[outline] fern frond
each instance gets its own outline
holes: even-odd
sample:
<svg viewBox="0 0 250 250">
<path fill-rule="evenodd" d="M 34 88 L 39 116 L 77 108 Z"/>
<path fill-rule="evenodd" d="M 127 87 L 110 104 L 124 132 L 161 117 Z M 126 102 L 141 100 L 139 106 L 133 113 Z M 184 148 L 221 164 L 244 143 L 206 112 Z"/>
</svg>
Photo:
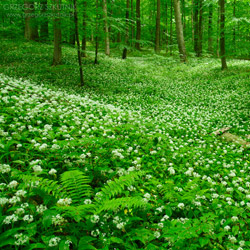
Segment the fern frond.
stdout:
<svg viewBox="0 0 250 250">
<path fill-rule="evenodd" d="M 70 198 L 72 199 L 73 203 L 77 203 L 80 204 L 83 202 L 83 198 L 87 196 L 90 196 L 91 192 L 91 187 L 88 183 L 91 181 L 84 175 L 84 173 L 79 170 L 74 170 L 70 171 L 67 171 L 62 174 L 60 178 L 62 186 L 67 193 Z"/>
<path fill-rule="evenodd" d="M 22 175 L 21 178 L 25 184 L 33 185 L 37 188 L 51 195 L 52 195 L 57 199 L 63 198 L 67 196 L 67 195 L 62 188 L 61 185 L 59 185 L 57 181 L 47 179 L 35 176 L 27 175 Z M 35 184 L 37 183 L 38 185 Z"/>
<path fill-rule="evenodd" d="M 101 201 L 110 199 L 116 195 L 121 194 L 124 189 L 125 186 L 130 186 L 134 184 L 144 173 L 141 171 L 139 172 L 133 172 L 128 175 L 124 176 L 123 176 L 108 183 L 101 189 L 100 194 Z"/>
<path fill-rule="evenodd" d="M 103 201 L 97 209 L 98 214 L 99 213 L 102 211 L 114 211 L 118 209 L 122 209 L 129 208 L 127 209 L 136 208 L 144 207 L 146 204 L 144 200 L 140 197 L 123 197 L 121 198 L 115 198 L 111 200 L 107 200 Z"/>
<path fill-rule="evenodd" d="M 63 216 L 68 217 L 73 219 L 77 222 L 78 222 L 85 218 L 86 216 L 87 215 L 92 213 L 95 207 L 95 205 L 91 204 L 86 204 L 84 205 L 74 206 L 69 206 L 55 207 L 56 210 L 60 212 Z"/>
</svg>

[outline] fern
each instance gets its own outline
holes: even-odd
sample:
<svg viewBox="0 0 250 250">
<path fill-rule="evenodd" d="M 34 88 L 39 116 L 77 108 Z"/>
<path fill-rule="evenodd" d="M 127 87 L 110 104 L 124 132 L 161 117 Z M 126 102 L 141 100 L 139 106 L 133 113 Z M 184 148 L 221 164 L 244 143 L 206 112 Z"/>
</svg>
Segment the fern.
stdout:
<svg viewBox="0 0 250 250">
<path fill-rule="evenodd" d="M 22 175 L 21 178 L 22 179 L 24 183 L 33 184 L 37 182 L 39 182 L 39 186 L 38 184 L 37 188 L 49 194 L 54 196 L 57 199 L 67 197 L 67 193 L 64 192 L 63 188 L 59 185 L 57 181 L 47 179 L 35 176 L 27 175 Z"/>
<path fill-rule="evenodd" d="M 89 196 L 90 196 L 91 192 L 91 187 L 88 183 L 90 182 L 88 178 L 79 170 L 73 170 L 71 171 L 67 171 L 62 174 L 60 178 L 61 183 L 65 191 L 72 200 L 73 203 L 78 204 L 82 204 L 83 200 L 84 197 Z"/>
<path fill-rule="evenodd" d="M 106 200 L 102 202 L 100 206 L 98 207 L 97 212 L 99 213 L 103 211 L 114 211 L 118 209 L 123 209 L 128 208 L 128 209 L 132 208 L 136 208 L 143 207 L 146 205 L 145 201 L 140 197 L 121 197 L 123 198 L 118 198 L 110 200 Z"/>
<path fill-rule="evenodd" d="M 101 193 L 99 197 L 101 197 L 101 201 L 110 199 L 116 195 L 121 194 L 124 189 L 125 186 L 130 186 L 136 182 L 144 173 L 141 171 L 139 172 L 135 172 L 128 174 L 130 175 L 123 176 L 108 183 L 102 188 L 100 193 Z M 98 202 L 98 199 L 97 200 Z"/>
</svg>

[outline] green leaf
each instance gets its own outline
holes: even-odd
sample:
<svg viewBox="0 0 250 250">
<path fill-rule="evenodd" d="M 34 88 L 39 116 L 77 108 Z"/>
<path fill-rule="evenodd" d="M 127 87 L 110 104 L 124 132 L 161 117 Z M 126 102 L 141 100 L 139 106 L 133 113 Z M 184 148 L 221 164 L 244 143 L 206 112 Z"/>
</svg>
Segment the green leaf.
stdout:
<svg viewBox="0 0 250 250">
<path fill-rule="evenodd" d="M 209 243 L 209 238 L 206 238 L 202 237 L 204 238 L 199 238 L 199 240 L 201 247 L 203 247 Z"/>
<path fill-rule="evenodd" d="M 64 244 L 66 243 L 66 240 L 62 240 L 61 242 L 60 240 L 59 249 L 60 250 L 69 250 L 69 248 L 68 244 Z"/>
<path fill-rule="evenodd" d="M 110 240 L 113 244 L 114 243 L 120 244 L 124 243 L 122 239 L 115 237 L 111 237 Z"/>
<path fill-rule="evenodd" d="M 233 234 L 236 235 L 238 234 L 239 230 L 239 226 L 233 226 L 232 231 Z"/>
</svg>

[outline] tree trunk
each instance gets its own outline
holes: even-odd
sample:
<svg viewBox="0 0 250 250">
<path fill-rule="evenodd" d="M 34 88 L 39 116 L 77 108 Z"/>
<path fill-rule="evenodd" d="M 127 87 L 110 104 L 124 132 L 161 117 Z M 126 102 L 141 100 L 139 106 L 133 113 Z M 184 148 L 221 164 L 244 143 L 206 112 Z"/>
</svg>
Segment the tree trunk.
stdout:
<svg viewBox="0 0 250 250">
<path fill-rule="evenodd" d="M 54 66 L 58 65 L 62 63 L 62 58 L 61 41 L 61 21 L 59 16 L 60 14 L 60 8 L 61 0 L 53 0 L 54 8 L 54 15 L 55 13 L 54 21 L 54 47 L 53 64 Z"/>
<path fill-rule="evenodd" d="M 42 6 L 41 10 L 42 18 L 40 30 L 40 40 L 43 41 L 47 41 L 49 37 L 48 22 L 48 18 L 46 17 L 47 7 L 47 0 L 42 0 L 41 2 Z"/>
<path fill-rule="evenodd" d="M 128 45 L 129 35 L 129 6 L 130 0 L 127 0 L 126 3 L 126 27 L 125 42 L 125 46 L 123 50 L 122 59 L 126 59 L 127 55 L 127 48 L 126 46 Z"/>
<path fill-rule="evenodd" d="M 194 0 L 192 0 L 191 15 L 191 19 L 192 33 L 192 41 L 194 44 L 194 32 L 195 34 L 194 29 Z"/>
<path fill-rule="evenodd" d="M 156 31 L 155 46 L 155 52 L 158 53 L 160 52 L 160 20 L 161 14 L 160 10 L 161 4 L 160 0 L 157 0 L 157 8 L 156 23 Z"/>
<path fill-rule="evenodd" d="M 96 0 L 96 25 L 95 30 L 96 28 L 95 33 L 96 31 L 95 38 L 95 59 L 94 64 L 98 64 L 98 53 L 99 41 L 98 37 L 99 29 L 99 23 L 98 25 L 99 19 L 99 10 L 98 12 L 99 5 L 98 1 L 100 0 Z"/>
<path fill-rule="evenodd" d="M 82 46 L 82 50 L 81 55 L 82 57 L 86 57 L 86 44 L 87 40 L 86 35 L 87 37 L 86 31 L 87 25 L 86 20 L 87 22 L 87 1 L 85 0 L 83 4 L 84 5 L 83 14 L 83 26 L 82 24 L 83 30 Z"/>
<path fill-rule="evenodd" d="M 183 28 L 183 32 L 185 35 L 186 23 L 186 14 L 185 13 L 186 9 L 185 4 L 185 0 L 182 0 L 182 18 Z"/>
<path fill-rule="evenodd" d="M 134 40 L 133 42 L 134 38 L 134 11 L 133 0 L 131 0 L 131 18 L 130 16 L 131 22 L 131 44 L 133 47 L 134 44 Z"/>
<path fill-rule="evenodd" d="M 168 53 L 169 40 L 168 35 L 169 35 L 168 32 L 168 3 L 166 0 L 166 53 Z"/>
<path fill-rule="evenodd" d="M 75 30 L 75 35 L 77 43 L 78 60 L 80 73 L 80 78 L 81 86 L 85 85 L 84 84 L 83 73 L 82 67 L 81 54 L 81 50 L 79 37 L 78 26 L 78 20 L 77 9 L 77 5 L 76 0 L 74 0 L 74 14 Z"/>
<path fill-rule="evenodd" d="M 172 53 L 173 47 L 172 49 L 173 41 L 173 0 L 171 0 L 171 6 L 170 21 L 170 55 L 172 55 Z"/>
<path fill-rule="evenodd" d="M 217 13 L 218 11 L 217 24 L 217 37 L 216 52 L 218 58 L 220 55 L 219 47 L 220 41 L 220 6 L 218 6 Z"/>
<path fill-rule="evenodd" d="M 108 20 L 107 4 L 107 0 L 103 0 L 103 9 L 104 21 L 105 37 L 105 54 L 109 56 L 110 56 L 110 46 L 109 35 Z"/>
<path fill-rule="evenodd" d="M 141 48 L 140 49 L 141 45 L 140 47 L 141 33 L 141 23 L 140 8 L 140 0 L 136 0 L 136 24 L 137 28 L 136 33 L 136 43 L 135 45 L 136 49 L 140 50 Z"/>
<path fill-rule="evenodd" d="M 213 54 L 213 28 L 212 24 L 213 12 L 213 6 L 211 3 L 209 6 L 209 10 L 208 25 L 208 52 L 211 54 Z"/>
<path fill-rule="evenodd" d="M 233 52 L 236 53 L 236 27 L 234 23 L 233 32 Z M 234 18 L 236 18 L 236 0 L 234 0 L 233 15 Z"/>
<path fill-rule="evenodd" d="M 24 1 L 25 9 L 25 38 L 28 40 L 32 40 L 34 41 L 39 39 L 37 22 L 36 21 L 35 16 L 35 12 L 34 1 L 32 0 L 26 0 Z"/>
<path fill-rule="evenodd" d="M 199 0 L 194 0 L 194 12 L 193 10 L 194 16 L 194 50 L 196 54 L 196 56 L 198 56 L 199 46 Z"/>
<path fill-rule="evenodd" d="M 223 70 L 227 69 L 226 57 L 225 44 L 225 0 L 219 0 L 220 8 L 220 55 L 221 59 L 222 69 Z"/>
<path fill-rule="evenodd" d="M 69 22 L 70 22 L 69 39 L 69 44 L 73 46 L 73 47 L 75 46 L 76 38 L 75 28 L 74 25 L 75 27 L 74 20 L 74 12 L 70 12 L 69 15 L 70 13 L 70 18 Z"/>
<path fill-rule="evenodd" d="M 199 0 L 199 19 L 198 36 L 198 55 L 196 56 L 201 57 L 202 55 L 202 47 L 203 43 L 202 45 L 203 39 L 203 26 L 202 28 L 203 22 L 203 0 Z"/>
<path fill-rule="evenodd" d="M 174 0 L 174 7 L 175 15 L 176 29 L 178 45 L 180 57 L 182 62 L 186 62 L 187 60 L 185 44 L 183 32 L 183 28 L 181 20 L 180 2 L 180 0 Z"/>
</svg>

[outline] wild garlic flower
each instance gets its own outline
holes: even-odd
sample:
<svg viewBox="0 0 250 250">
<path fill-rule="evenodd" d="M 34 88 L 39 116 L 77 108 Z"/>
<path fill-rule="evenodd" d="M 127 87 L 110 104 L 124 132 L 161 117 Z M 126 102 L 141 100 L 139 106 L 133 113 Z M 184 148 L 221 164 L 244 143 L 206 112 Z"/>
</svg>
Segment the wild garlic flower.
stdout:
<svg viewBox="0 0 250 250">
<path fill-rule="evenodd" d="M 10 166 L 7 164 L 0 164 L 0 173 L 2 173 L 2 174 L 10 172 L 11 170 Z"/>
<path fill-rule="evenodd" d="M 28 236 L 21 233 L 19 234 L 15 234 L 15 236 L 14 236 L 16 240 L 15 241 L 15 245 L 19 246 L 22 245 L 26 244 L 29 240 L 29 237 Z"/>
<path fill-rule="evenodd" d="M 51 238 L 49 241 L 49 247 L 53 247 L 58 245 L 58 244 L 61 240 L 61 238 L 57 237 L 53 237 L 55 238 Z"/>
</svg>

